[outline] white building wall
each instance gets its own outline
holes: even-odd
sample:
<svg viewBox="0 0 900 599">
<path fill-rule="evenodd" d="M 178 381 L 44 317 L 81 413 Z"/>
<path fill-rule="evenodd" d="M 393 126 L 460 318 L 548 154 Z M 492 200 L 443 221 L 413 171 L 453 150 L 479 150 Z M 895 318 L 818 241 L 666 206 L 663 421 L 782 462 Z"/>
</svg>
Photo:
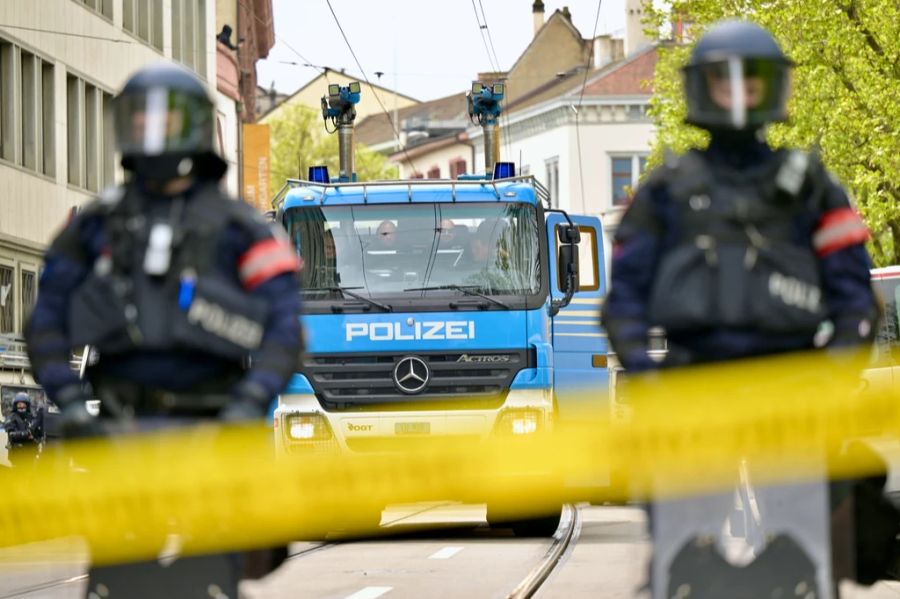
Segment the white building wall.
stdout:
<svg viewBox="0 0 900 599">
<path fill-rule="evenodd" d="M 580 138 L 581 166 L 579 162 L 579 135 L 574 122 L 574 112 L 567 102 L 551 104 L 529 111 L 524 115 L 512 115 L 508 126 L 510 130 L 508 149 L 506 133 L 501 132 L 501 157 L 505 160 L 517 162 L 518 173 L 534 175 L 543 185 L 549 186 L 546 164 L 554 158 L 558 159 L 559 179 L 559 208 L 577 214 L 586 214 L 600 217 L 604 230 L 604 254 L 608 273 L 612 238 L 624 207 L 613 207 L 612 160 L 614 156 L 648 155 L 655 135 L 653 124 L 643 116 L 641 105 L 647 101 L 603 99 L 590 105 L 587 99 L 581 107 Z M 482 138 L 479 129 L 470 129 L 468 133 L 476 148 L 476 165 L 483 164 Z"/>
<path fill-rule="evenodd" d="M 647 119 L 628 120 L 629 109 L 623 106 L 609 105 L 590 106 L 586 104 L 582 108 L 582 120 L 580 127 L 581 163 L 583 167 L 583 195 L 581 169 L 579 162 L 579 137 L 573 119 L 564 114 L 572 108 L 547 107 L 546 113 L 538 112 L 518 121 L 513 116 L 510 126 L 510 142 L 507 147 L 506 134 L 501 132 L 501 159 L 518 163 L 521 152 L 521 167 L 519 171 L 534 175 L 543 185 L 548 185 L 546 164 L 549 160 L 559 158 L 559 207 L 572 212 L 601 216 L 614 212 L 612 201 L 612 156 L 648 154 L 654 137 L 654 127 Z M 483 149 L 480 129 L 470 129 L 469 134 L 476 148 L 476 164 L 482 171 Z"/>
<path fill-rule="evenodd" d="M 568 179 L 564 173 L 571 159 L 569 150 L 568 133 L 565 128 L 553 128 L 539 133 L 518 139 L 511 139 L 507 147 L 505 132 L 501 131 L 501 140 L 500 155 L 501 161 L 516 162 L 517 174 L 529 174 L 534 176 L 545 186 L 551 184 L 547 179 L 547 163 L 553 160 L 558 160 L 560 177 L 559 184 L 559 206 L 564 209 L 571 209 L 571 192 Z M 484 156 L 482 139 L 479 135 L 478 140 L 473 140 L 476 145 L 476 171 L 484 172 Z"/>
<path fill-rule="evenodd" d="M 49 176 L 24 167 L 0 157 L 0 189 L 4 190 L 0 204 L 0 266 L 14 269 L 12 298 L 15 303 L 14 332 L 20 332 L 25 311 L 18 288 L 23 272 L 35 272 L 39 266 L 44 248 L 64 223 L 71 208 L 89 201 L 96 193 L 82 186 L 68 184 L 68 111 L 67 75 L 75 76 L 105 93 L 114 95 L 132 72 L 146 64 L 172 58 L 172 9 L 174 0 L 157 0 L 161 9 L 161 51 L 122 28 L 125 0 L 112 0 L 110 19 L 75 0 L 2 0 L 0 6 L 0 40 L 38 57 L 52 67 L 53 93 L 52 122 L 45 122 L 45 127 L 52 127 L 54 172 Z M 214 40 L 215 0 L 184 0 L 204 7 L 205 67 L 200 75 L 208 84 L 215 85 L 215 45 Z M 21 85 L 19 74 L 11 75 L 7 70 L 0 72 L 0 78 L 13 77 L 13 88 Z M 116 179 L 121 179 L 121 170 L 116 166 Z M 4 110 L 0 96 L 0 113 Z"/>
<path fill-rule="evenodd" d="M 654 135 L 654 127 L 648 123 L 610 123 L 581 125 L 581 149 L 584 174 L 584 199 L 580 190 L 578 159 L 578 145 L 574 127 L 569 127 L 571 144 L 570 153 L 573 157 L 569 177 L 572 184 L 573 210 L 586 214 L 604 215 L 613 210 L 612 193 L 612 157 L 617 156 L 642 155 L 649 154 Z"/>
</svg>

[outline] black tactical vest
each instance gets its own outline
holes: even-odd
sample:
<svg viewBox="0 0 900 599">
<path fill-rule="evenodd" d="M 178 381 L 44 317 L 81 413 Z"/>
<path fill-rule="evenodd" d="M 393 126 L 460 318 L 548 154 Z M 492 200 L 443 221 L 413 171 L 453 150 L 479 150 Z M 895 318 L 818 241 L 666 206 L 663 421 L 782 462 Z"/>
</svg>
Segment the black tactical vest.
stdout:
<svg viewBox="0 0 900 599">
<path fill-rule="evenodd" d="M 675 215 L 681 234 L 674 246 L 663 252 L 652 289 L 649 310 L 650 322 L 672 332 L 720 328 L 740 328 L 782 333 L 813 334 L 826 315 L 817 262 L 811 239 L 797 240 L 796 219 L 804 211 L 815 210 L 823 186 L 816 183 L 810 155 L 796 151 L 778 151 L 774 159 L 754 169 L 733 170 L 717 166 L 713 169 L 700 152 L 692 151 L 664 167 L 663 177 L 675 205 Z"/>
<path fill-rule="evenodd" d="M 73 345 L 92 345 L 102 353 L 122 353 L 137 350 L 157 350 L 190 349 L 238 361 L 260 345 L 268 312 L 266 302 L 252 296 L 241 287 L 235 272 L 222 272 L 216 261 L 225 230 L 232 223 L 248 228 L 252 225 L 234 202 L 223 197 L 215 185 L 209 184 L 197 190 L 188 198 L 176 198 L 164 203 L 144 198 L 132 186 L 122 190 L 119 200 L 97 205 L 103 215 L 104 229 L 111 253 L 98 258 L 86 280 L 73 292 L 69 312 L 70 339 Z M 170 227 L 171 237 L 168 267 L 162 274 L 150 274 L 144 266 L 155 225 Z"/>
</svg>

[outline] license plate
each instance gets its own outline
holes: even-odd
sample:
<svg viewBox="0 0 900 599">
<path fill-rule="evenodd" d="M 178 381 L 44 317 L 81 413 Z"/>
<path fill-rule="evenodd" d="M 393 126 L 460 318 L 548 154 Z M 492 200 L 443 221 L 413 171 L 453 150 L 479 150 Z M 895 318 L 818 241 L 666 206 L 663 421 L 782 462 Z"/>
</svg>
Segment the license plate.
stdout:
<svg viewBox="0 0 900 599">
<path fill-rule="evenodd" d="M 402 422 L 395 424 L 395 434 L 401 435 L 406 434 L 430 434 L 431 431 L 430 422 Z"/>
</svg>

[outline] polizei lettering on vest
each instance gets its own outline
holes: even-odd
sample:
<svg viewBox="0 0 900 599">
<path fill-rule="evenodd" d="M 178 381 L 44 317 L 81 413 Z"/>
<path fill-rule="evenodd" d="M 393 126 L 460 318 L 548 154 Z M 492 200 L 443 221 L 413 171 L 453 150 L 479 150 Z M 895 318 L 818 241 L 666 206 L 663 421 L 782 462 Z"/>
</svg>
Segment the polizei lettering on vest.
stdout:
<svg viewBox="0 0 900 599">
<path fill-rule="evenodd" d="M 821 296 L 821 291 L 816 285 L 811 285 L 793 277 L 785 276 L 779 273 L 772 273 L 769 278 L 768 285 L 770 295 L 781 300 L 785 304 L 813 313 L 818 312 Z"/>
<path fill-rule="evenodd" d="M 371 322 L 345 323 L 345 338 L 347 342 L 360 338 L 376 342 L 387 341 L 418 340 L 466 340 L 475 338 L 475 321 L 427 321 L 423 322 L 416 322 L 410 326 L 406 326 L 401 322 Z"/>
<path fill-rule="evenodd" d="M 210 333 L 249 350 L 257 349 L 262 339 L 263 333 L 263 327 L 259 324 L 240 315 L 230 313 L 218 305 L 207 301 L 202 298 L 195 298 L 191 305 L 187 315 L 188 321 Z"/>
</svg>

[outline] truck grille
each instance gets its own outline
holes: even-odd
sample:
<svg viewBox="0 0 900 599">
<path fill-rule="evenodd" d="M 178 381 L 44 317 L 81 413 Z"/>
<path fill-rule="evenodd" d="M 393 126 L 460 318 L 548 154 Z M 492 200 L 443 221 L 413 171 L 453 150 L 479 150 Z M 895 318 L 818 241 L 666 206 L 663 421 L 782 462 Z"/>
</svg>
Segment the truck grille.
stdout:
<svg viewBox="0 0 900 599">
<path fill-rule="evenodd" d="M 521 369 L 535 366 L 534 351 L 521 350 L 481 351 L 474 352 L 435 352 L 360 354 L 314 354 L 305 356 L 300 370 L 309 380 L 323 408 L 333 411 L 349 410 L 440 409 L 488 409 L 500 406 L 504 402 L 512 380 Z M 395 383 L 394 373 L 399 362 L 410 357 L 419 358 L 427 365 L 430 375 L 424 390 L 415 394 L 403 393 Z"/>
</svg>

